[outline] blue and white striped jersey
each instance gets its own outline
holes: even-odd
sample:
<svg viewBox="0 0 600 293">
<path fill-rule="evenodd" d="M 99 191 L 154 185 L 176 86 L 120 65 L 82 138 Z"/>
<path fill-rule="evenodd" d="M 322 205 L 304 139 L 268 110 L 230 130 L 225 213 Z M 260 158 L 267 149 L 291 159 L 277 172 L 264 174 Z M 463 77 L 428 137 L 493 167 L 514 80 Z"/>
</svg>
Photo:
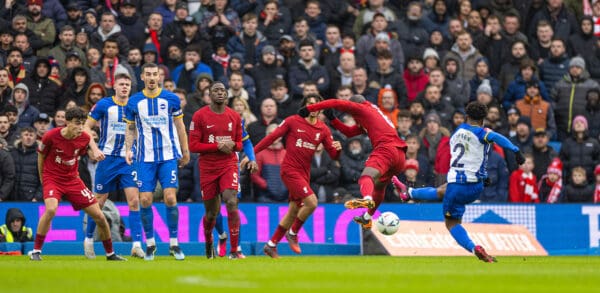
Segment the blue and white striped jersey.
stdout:
<svg viewBox="0 0 600 293">
<path fill-rule="evenodd" d="M 487 177 L 487 158 L 491 146 L 491 142 L 487 140 L 487 136 L 490 130 L 464 123 L 458 127 L 450 138 L 451 164 L 447 179 L 448 183 L 471 183 L 480 181 Z"/>
<path fill-rule="evenodd" d="M 179 139 L 174 123 L 174 119 L 181 119 L 183 116 L 179 98 L 174 94 L 161 88 L 156 96 L 149 96 L 143 91 L 137 93 L 130 97 L 125 111 L 127 123 L 135 123 L 138 131 L 136 161 L 141 162 L 161 162 L 180 158 L 182 157 Z"/>
<path fill-rule="evenodd" d="M 124 147 L 125 141 L 126 122 L 125 117 L 125 104 L 119 104 L 115 97 L 106 97 L 97 102 L 88 115 L 91 118 L 100 123 L 100 130 L 98 146 L 101 151 L 106 155 L 124 157 L 126 152 Z"/>
</svg>

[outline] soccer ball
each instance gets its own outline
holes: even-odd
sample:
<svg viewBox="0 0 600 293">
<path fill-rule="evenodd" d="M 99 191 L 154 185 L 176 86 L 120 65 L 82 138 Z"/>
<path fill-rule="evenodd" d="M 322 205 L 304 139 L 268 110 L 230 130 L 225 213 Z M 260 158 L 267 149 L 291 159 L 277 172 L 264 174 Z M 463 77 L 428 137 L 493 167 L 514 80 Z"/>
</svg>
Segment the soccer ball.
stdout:
<svg viewBox="0 0 600 293">
<path fill-rule="evenodd" d="M 385 212 L 380 215 L 376 222 L 376 226 L 379 232 L 385 235 L 392 235 L 398 231 L 399 227 L 399 223 L 400 219 L 399 218 L 395 213 L 391 212 L 387 211 L 389 212 Z"/>
</svg>

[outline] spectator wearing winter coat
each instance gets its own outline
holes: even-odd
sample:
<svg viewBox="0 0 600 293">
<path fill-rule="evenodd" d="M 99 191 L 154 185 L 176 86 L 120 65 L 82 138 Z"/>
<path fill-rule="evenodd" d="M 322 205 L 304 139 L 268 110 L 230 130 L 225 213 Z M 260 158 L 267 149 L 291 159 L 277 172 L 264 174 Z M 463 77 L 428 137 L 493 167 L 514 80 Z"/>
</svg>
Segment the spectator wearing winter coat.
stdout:
<svg viewBox="0 0 600 293">
<path fill-rule="evenodd" d="M 66 64 L 67 58 L 72 52 L 76 52 L 80 56 L 85 56 L 84 52 L 79 48 L 75 44 L 75 40 L 76 32 L 74 27 L 68 26 L 64 26 L 61 30 L 58 36 L 59 40 L 60 40 L 59 44 L 52 48 L 48 53 L 49 56 L 53 56 L 54 58 L 59 64 L 61 68 L 66 68 Z M 86 67 L 86 60 L 85 57 L 82 61 L 82 66 Z M 32 67 L 32 72 L 34 69 Z"/>
<path fill-rule="evenodd" d="M 455 109 L 450 103 L 443 99 L 442 101 L 440 89 L 436 86 L 430 85 L 425 88 L 425 93 L 422 100 L 420 100 L 424 108 L 425 114 L 426 115 L 430 113 L 435 113 L 437 117 L 439 117 L 441 125 L 447 128 L 451 128 L 451 124 L 452 116 L 455 111 Z"/>
<path fill-rule="evenodd" d="M 502 104 L 505 109 L 509 109 L 516 101 L 523 98 L 526 94 L 526 84 L 529 82 L 537 82 L 539 87 L 539 93 L 544 101 L 551 101 L 548 90 L 547 89 L 543 82 L 540 81 L 536 76 L 537 68 L 532 60 L 528 59 L 521 62 L 520 67 L 519 73 L 516 74 L 515 78 L 508 86 L 505 92 L 502 100 Z"/>
<path fill-rule="evenodd" d="M 442 60 L 442 63 L 445 63 L 445 60 L 452 57 L 459 62 L 459 69 L 462 70 L 459 75 L 465 80 L 471 80 L 476 74 L 476 64 L 478 60 L 482 57 L 481 53 L 472 45 L 472 39 L 469 33 L 465 31 L 460 31 L 457 36 L 455 44 L 453 45 L 451 49 Z"/>
<path fill-rule="evenodd" d="M 427 151 L 429 162 L 433 167 L 435 179 L 434 180 L 434 186 L 439 186 L 446 183 L 447 174 L 450 168 L 450 160 L 451 156 L 449 143 L 450 139 L 450 133 L 448 129 L 442 126 L 439 115 L 435 113 L 429 113 L 425 118 L 425 127 L 420 131 L 419 135 L 423 142 L 423 146 Z"/>
<path fill-rule="evenodd" d="M 435 0 L 432 6 L 433 8 L 430 13 L 426 14 L 422 19 L 424 27 L 428 33 L 432 33 L 435 29 L 443 33 L 444 37 L 449 38 L 448 26 L 450 18 L 450 14 L 447 8 L 446 2 L 443 0 Z"/>
<path fill-rule="evenodd" d="M 600 139 L 600 89 L 590 89 L 586 95 L 586 99 L 585 116 L 589 124 L 589 128 L 588 132 L 589 136 L 596 139 Z"/>
<path fill-rule="evenodd" d="M 200 176 L 199 172 L 198 161 L 199 155 L 194 153 L 190 154 L 190 160 L 188 164 L 182 168 L 178 168 L 179 187 L 177 191 L 177 198 L 178 202 L 201 202 L 202 200 L 200 185 L 199 180 Z"/>
<path fill-rule="evenodd" d="M 389 51 L 392 53 L 392 62 L 391 66 L 401 72 L 404 70 L 405 62 L 405 56 L 401 47 L 401 45 L 397 40 L 390 37 L 390 33 L 384 32 L 380 32 L 373 38 L 373 45 L 369 44 L 368 43 L 372 38 L 366 38 L 370 35 L 365 35 L 364 38 L 359 39 L 359 43 L 357 45 L 356 58 L 357 56 L 357 64 L 366 67 L 367 71 L 371 73 L 379 69 L 379 64 L 377 60 L 380 52 Z M 369 46 L 364 54 L 359 53 L 360 46 L 365 46 L 363 45 Z M 362 41 L 367 39 L 366 43 Z"/>
<path fill-rule="evenodd" d="M 398 34 L 398 37 L 404 51 L 404 56 L 409 56 L 415 54 L 419 54 L 424 51 L 428 43 L 429 34 L 425 28 L 424 28 L 422 19 L 423 15 L 421 4 L 413 1 L 409 3 L 406 13 L 406 17 L 402 20 L 398 20 L 396 29 Z"/>
<path fill-rule="evenodd" d="M 579 166 L 574 168 L 571 172 L 570 181 L 564 188 L 563 193 L 562 202 L 567 203 L 593 203 L 595 187 L 593 184 L 589 184 L 587 173 L 585 168 Z"/>
<path fill-rule="evenodd" d="M 96 31 L 90 35 L 90 43 L 92 47 L 99 48 L 103 48 L 103 44 L 107 39 L 112 38 L 117 42 L 118 46 L 118 51 L 122 54 L 129 52 L 130 46 L 129 40 L 127 38 L 123 33 L 121 28 L 119 24 L 117 24 L 116 17 L 111 12 L 107 11 L 102 14 L 100 20 L 100 24 Z"/>
<path fill-rule="evenodd" d="M 572 126 L 573 117 L 584 114 L 585 113 L 586 97 L 588 91 L 595 88 L 599 88 L 598 83 L 590 78 L 586 70 L 585 61 L 580 57 L 573 57 L 569 63 L 569 69 L 567 74 L 555 85 L 551 91 L 551 97 L 554 102 L 554 107 L 558 136 L 558 140 L 562 141 L 569 136 Z"/>
<path fill-rule="evenodd" d="M 595 24 L 593 18 L 590 16 L 585 16 L 581 19 L 579 28 L 577 33 L 571 35 L 568 40 L 568 51 L 570 56 L 580 56 L 587 60 L 590 56 L 594 54 L 594 51 L 589 49 L 595 47 L 598 39 L 594 34 L 594 26 Z"/>
<path fill-rule="evenodd" d="M 135 1 L 123 1 L 119 8 L 118 22 L 122 30 L 122 34 L 127 38 L 132 48 L 137 48 L 141 50 L 146 42 L 144 34 L 140 33 L 144 31 L 146 25 L 143 20 L 141 15 L 137 13 L 137 9 Z M 124 54 L 129 51 L 123 51 Z"/>
<path fill-rule="evenodd" d="M 214 78 L 212 69 L 206 64 L 201 61 L 201 49 L 199 45 L 190 45 L 184 50 L 185 62 L 175 68 L 171 74 L 171 77 L 178 87 L 184 89 L 188 92 L 193 92 L 195 89 L 195 85 L 190 81 L 195 81 L 199 75 L 205 73 L 210 75 L 212 80 Z"/>
<path fill-rule="evenodd" d="M 60 87 L 53 81 L 49 79 L 50 71 L 50 64 L 48 59 L 42 58 L 37 60 L 32 73 L 22 81 L 29 89 L 29 102 L 39 110 L 52 116 L 60 104 L 60 99 L 62 96 Z"/>
<path fill-rule="evenodd" d="M 321 143 L 317 148 L 311 163 L 310 176 L 311 179 L 310 184 L 312 190 L 314 190 L 319 202 L 333 202 L 333 197 L 334 189 L 338 187 L 338 185 L 341 173 L 340 168 L 340 164 L 338 161 L 332 160 L 328 153 L 323 151 L 323 147 Z"/>
<path fill-rule="evenodd" d="M 538 128 L 534 130 L 533 139 L 533 144 L 531 150 L 532 158 L 533 156 L 534 166 L 533 172 L 537 178 L 541 178 L 546 172 L 547 167 L 549 166 L 554 159 L 558 157 L 558 153 L 551 147 L 553 146 L 548 145 L 551 135 L 548 131 L 542 128 Z"/>
<path fill-rule="evenodd" d="M 258 29 L 263 33 L 267 40 L 268 44 L 274 46 L 278 46 L 280 38 L 285 35 L 290 33 L 291 22 L 291 17 L 285 17 L 286 15 L 280 9 L 278 0 L 269 0 L 265 1 L 264 8 L 259 15 L 259 22 Z"/>
<path fill-rule="evenodd" d="M 359 14 L 356 18 L 353 28 L 353 32 L 357 38 L 363 34 L 365 30 L 365 26 L 370 23 L 377 22 L 376 17 L 379 15 L 383 16 L 382 18 L 387 22 L 392 23 L 396 21 L 396 16 L 394 11 L 384 5 L 384 1 L 368 1 L 368 7 L 360 10 Z"/>
<path fill-rule="evenodd" d="M 0 176 L 0 202 L 10 200 L 14 200 L 12 191 L 15 183 L 15 166 L 13 158 L 8 150 L 8 146 L 6 141 L 4 138 L 0 138 L 0 174 L 3 176 Z"/>
<path fill-rule="evenodd" d="M 20 134 L 21 140 L 17 143 L 15 147 L 11 152 L 12 157 L 15 163 L 15 183 L 13 191 L 15 201 L 42 201 L 42 186 L 38 176 L 38 168 L 37 161 L 38 157 L 37 152 L 37 146 L 35 130 L 29 126 L 21 129 Z"/>
<path fill-rule="evenodd" d="M 399 99 L 399 104 L 401 108 L 407 107 L 408 103 L 406 96 L 406 86 L 401 73 L 392 66 L 392 53 L 386 50 L 378 53 L 377 58 L 378 68 L 377 66 L 377 71 L 369 73 L 368 83 L 368 87 L 379 89 L 388 87 L 396 91 Z"/>
<path fill-rule="evenodd" d="M 462 106 L 463 108 L 470 97 L 471 88 L 470 90 L 470 81 L 463 79 L 460 73 L 462 70 L 460 66 L 462 66 L 462 62 L 455 56 L 446 56 L 442 62 L 442 68 L 444 75 L 445 79 L 445 83 L 444 90 L 446 90 L 449 96 L 456 97 L 461 97 L 460 100 L 463 100 Z"/>
<path fill-rule="evenodd" d="M 496 100 L 498 100 L 500 96 L 500 84 L 498 80 L 494 77 L 490 75 L 489 68 L 489 61 L 484 57 L 480 57 L 475 63 L 474 67 L 475 71 L 475 75 L 469 82 L 471 92 L 470 93 L 470 101 L 476 100 L 477 96 L 477 91 L 484 80 L 487 80 L 490 87 L 492 91 L 491 96 Z"/>
<path fill-rule="evenodd" d="M 280 138 L 272 144 L 261 152 L 256 155 L 256 161 L 260 171 L 251 175 L 251 180 L 255 186 L 256 200 L 263 203 L 274 202 L 286 202 L 289 194 L 287 188 L 281 179 L 280 168 L 286 153 Z M 277 124 L 272 124 L 267 127 L 266 136 L 277 128 Z"/>
<path fill-rule="evenodd" d="M 565 74 L 568 73 L 569 65 L 570 61 L 566 52 L 565 41 L 559 39 L 555 39 L 551 41 L 550 52 L 550 56 L 543 61 L 539 66 L 540 72 L 540 79 L 551 92 L 554 87 L 555 83 L 562 79 Z"/>
<path fill-rule="evenodd" d="M 564 166 L 565 174 L 566 178 L 571 178 L 571 173 L 574 167 L 580 166 L 584 168 L 589 177 L 587 179 L 588 182 L 594 182 L 593 172 L 595 167 L 600 161 L 600 143 L 594 138 L 589 137 L 587 133 L 588 129 L 588 120 L 582 115 L 574 117 L 572 124 L 572 131 L 571 135 L 563 141 L 559 156 Z"/>
<path fill-rule="evenodd" d="M 506 59 L 504 63 L 501 67 L 498 75 L 498 79 L 500 84 L 500 93 L 503 94 L 505 93 L 510 83 L 515 80 L 515 75 L 520 72 L 521 63 L 526 60 L 529 60 L 527 49 L 525 41 L 517 40 L 512 43 L 511 48 L 511 53 Z M 499 94 L 498 98 L 502 97 Z"/>
<path fill-rule="evenodd" d="M 546 7 L 537 12 L 533 17 L 530 23 L 527 35 L 528 35 L 529 39 L 534 39 L 536 35 L 536 30 L 538 22 L 542 20 L 546 20 L 552 25 L 554 32 L 554 37 L 557 39 L 567 40 L 569 36 L 573 34 L 577 31 L 578 25 L 575 15 L 564 5 L 563 1 L 548 1 Z"/>
<path fill-rule="evenodd" d="M 508 199 L 508 184 L 509 174 L 506 162 L 495 150 L 491 150 L 488 156 L 487 167 L 488 180 L 484 189 L 479 198 L 481 202 L 492 203 L 505 203 Z"/>
<path fill-rule="evenodd" d="M 242 24 L 243 30 L 238 35 L 231 37 L 227 43 L 227 52 L 232 55 L 238 53 L 242 55 L 245 61 L 244 68 L 248 70 L 255 66 L 259 61 L 261 56 L 262 48 L 267 45 L 267 40 L 264 36 L 261 31 L 257 30 L 258 17 L 253 13 L 248 13 L 242 17 Z"/>
<path fill-rule="evenodd" d="M 429 77 L 424 71 L 424 66 L 423 61 L 418 55 L 408 56 L 407 63 L 407 68 L 404 70 L 403 77 L 407 90 L 407 98 L 409 103 L 415 100 L 418 94 L 424 90 L 429 81 Z"/>
<path fill-rule="evenodd" d="M 405 139 L 406 145 L 407 143 L 406 158 L 407 160 L 412 159 L 417 161 L 419 168 L 417 176 L 419 181 L 424 182 L 427 186 L 431 186 L 434 184 L 434 180 L 433 167 L 430 163 L 427 157 L 427 151 L 425 148 L 421 148 L 422 142 L 421 138 L 416 134 L 409 134 Z"/>
<path fill-rule="evenodd" d="M 35 106 L 30 105 L 29 100 L 29 91 L 27 86 L 23 83 L 18 83 L 12 91 L 12 95 L 11 99 L 12 103 L 16 107 L 18 111 L 17 128 L 32 127 L 35 120 L 39 116 L 40 112 Z"/>
<path fill-rule="evenodd" d="M 277 64 L 277 51 L 273 46 L 267 45 L 261 51 L 262 55 L 261 60 L 258 65 L 253 68 L 250 72 L 250 75 L 256 83 L 256 91 L 257 103 L 261 104 L 262 100 L 270 96 L 270 90 L 272 81 L 276 79 L 285 79 L 287 75 L 286 69 Z M 252 112 L 257 113 L 259 109 L 254 108 Z"/>
<path fill-rule="evenodd" d="M 546 173 L 541 176 L 538 185 L 540 201 L 542 203 L 557 203 L 562 201 L 563 191 L 563 183 L 567 183 L 562 178 L 563 169 L 563 165 L 559 158 L 554 158 L 545 171 Z"/>
<path fill-rule="evenodd" d="M 340 186 L 344 188 L 355 197 L 360 197 L 360 189 L 357 181 L 361 174 L 368 156 L 368 153 L 363 143 L 363 138 L 360 136 L 355 136 L 347 140 L 340 157 L 341 173 Z"/>
<path fill-rule="evenodd" d="M 521 99 L 517 101 L 515 105 L 522 115 L 531 118 L 532 129 L 546 129 L 551 137 L 556 137 L 556 124 L 552 105 L 548 102 L 543 100 L 539 93 L 540 93 L 539 83 L 532 81 L 527 84 L 526 95 Z"/>
<path fill-rule="evenodd" d="M 288 84 L 291 85 L 291 92 L 293 97 L 302 97 L 303 88 L 306 81 L 311 81 L 315 82 L 320 93 L 326 93 L 329 88 L 329 77 L 327 71 L 324 66 L 320 65 L 315 58 L 315 48 L 313 43 L 308 40 L 301 41 L 299 46 L 300 50 L 300 59 L 297 64 L 291 67 L 288 78 L 289 78 Z"/>
</svg>

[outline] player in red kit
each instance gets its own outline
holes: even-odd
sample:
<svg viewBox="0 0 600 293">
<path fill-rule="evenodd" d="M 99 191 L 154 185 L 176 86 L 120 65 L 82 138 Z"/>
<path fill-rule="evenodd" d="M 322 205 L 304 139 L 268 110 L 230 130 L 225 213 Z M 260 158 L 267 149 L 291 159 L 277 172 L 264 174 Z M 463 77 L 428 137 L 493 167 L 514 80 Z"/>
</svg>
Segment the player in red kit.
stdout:
<svg viewBox="0 0 600 293">
<path fill-rule="evenodd" d="M 298 113 L 306 118 L 310 112 L 333 108 L 351 114 L 357 123 L 357 125 L 350 127 L 337 120 L 331 111 L 326 111 L 325 115 L 329 118 L 331 125 L 348 137 L 366 133 L 370 140 L 373 147 L 373 151 L 366 161 L 364 169 L 358 181 L 363 199 L 350 200 L 345 203 L 345 207 L 349 209 L 362 208 L 368 208 L 367 212 L 360 216 L 355 217 L 354 221 L 358 223 L 365 229 L 370 229 L 372 225 L 372 217 L 384 198 L 385 188 L 391 181 L 391 177 L 404 170 L 406 143 L 400 139 L 392 122 L 381 112 L 377 106 L 367 101 L 360 95 L 355 95 L 348 100 L 333 99 L 310 105 L 300 109 Z"/>
<path fill-rule="evenodd" d="M 255 148 L 256 155 L 269 146 L 280 137 L 286 137 L 286 154 L 281 165 L 281 178 L 289 191 L 289 209 L 280 222 L 270 241 L 264 246 L 263 250 L 265 254 L 273 258 L 278 258 L 277 244 L 285 235 L 292 250 L 296 253 L 301 254 L 297 234 L 304 223 L 317 207 L 318 200 L 310 185 L 310 165 L 317 147 L 322 143 L 332 159 L 337 160 L 342 146 L 338 141 L 334 141 L 327 125 L 318 119 L 319 111 L 310 112 L 305 118 L 295 115 L 288 117 L 279 125 L 277 129 L 260 141 Z M 318 95 L 310 94 L 304 98 L 303 105 L 305 106 L 317 103 L 323 99 Z"/>
<path fill-rule="evenodd" d="M 91 137 L 82 131 L 88 115 L 80 108 L 73 108 L 66 111 L 66 127 L 55 128 L 47 132 L 43 137 L 38 149 L 38 171 L 43 187 L 43 195 L 45 206 L 44 214 L 40 217 L 34 244 L 34 249 L 29 254 L 31 260 L 40 261 L 43 243 L 57 209 L 59 202 L 63 196 L 69 201 L 75 210 L 82 210 L 96 221 L 100 237 L 106 250 L 107 260 L 126 260 L 114 253 L 108 223 L 91 191 L 85 186 L 78 174 L 79 156 L 86 155 L 87 148 Z"/>
<path fill-rule="evenodd" d="M 225 202 L 227 211 L 231 250 L 230 259 L 246 258 L 238 249 L 240 222 L 238 210 L 238 158 L 236 152 L 242 151 L 242 133 L 241 118 L 239 114 L 227 106 L 227 91 L 223 83 L 218 82 L 211 85 L 210 92 L 211 104 L 196 111 L 193 116 L 190 126 L 189 145 L 192 152 L 200 153 L 199 163 L 200 173 L 200 183 L 205 210 L 205 215 L 203 219 L 203 223 L 206 245 L 206 258 L 214 258 L 215 254 L 213 246 L 213 232 L 216 222 L 216 218 L 220 211 L 221 199 Z"/>
</svg>

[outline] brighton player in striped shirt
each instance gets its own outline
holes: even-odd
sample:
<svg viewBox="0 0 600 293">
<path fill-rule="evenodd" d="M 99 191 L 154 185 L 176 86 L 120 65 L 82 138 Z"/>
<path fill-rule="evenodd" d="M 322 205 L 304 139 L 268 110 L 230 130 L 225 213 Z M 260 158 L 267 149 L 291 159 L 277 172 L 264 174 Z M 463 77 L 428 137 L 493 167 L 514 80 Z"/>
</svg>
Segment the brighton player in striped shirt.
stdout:
<svg viewBox="0 0 600 293">
<path fill-rule="evenodd" d="M 94 125 L 99 124 L 100 134 L 98 145 L 94 140 L 90 140 L 90 148 L 93 156 L 99 160 L 93 188 L 95 196 L 102 208 L 110 192 L 115 191 L 120 187 L 124 190 L 129 208 L 129 226 L 133 242 L 131 253 L 133 257 L 143 258 L 145 254 L 141 247 L 141 234 L 142 230 L 139 206 L 139 192 L 135 180 L 137 176 L 133 167 L 125 161 L 126 151 L 124 147 L 126 126 L 125 117 L 125 107 L 129 98 L 131 87 L 131 76 L 127 70 L 119 70 L 115 73 L 114 84 L 115 96 L 102 98 L 91 110 L 84 126 L 86 133 L 90 134 Z M 87 258 L 95 258 L 93 239 L 96 224 L 93 219 L 89 218 L 87 224 L 84 245 L 84 253 Z"/>
<path fill-rule="evenodd" d="M 126 153 L 126 160 L 129 165 L 133 163 L 132 145 L 135 138 L 137 141 L 135 171 L 136 171 L 141 203 L 141 216 L 147 244 L 145 260 L 153 260 L 156 249 L 154 234 L 152 203 L 157 181 L 159 181 L 163 190 L 163 196 L 167 212 L 167 224 L 169 232 L 170 252 L 177 260 L 183 260 L 185 256 L 179 247 L 177 235 L 179 214 L 176 197 L 176 192 L 178 185 L 178 166 L 183 167 L 189 162 L 190 156 L 186 132 L 179 98 L 174 94 L 161 88 L 159 84 L 159 70 L 157 65 L 153 63 L 147 63 L 142 66 L 141 77 L 145 84 L 145 88 L 129 98 L 125 111 L 127 125 L 125 145 Z"/>
<path fill-rule="evenodd" d="M 523 164 L 525 160 L 518 147 L 514 145 L 505 137 L 489 129 L 483 127 L 483 121 L 487 114 L 487 106 L 478 102 L 470 102 L 466 108 L 466 122 L 460 125 L 455 131 L 450 140 L 451 158 L 451 164 L 447 179 L 448 183 L 437 188 L 427 187 L 407 190 L 405 185 L 396 178 L 393 179 L 394 186 L 400 191 L 400 199 L 407 200 L 411 198 L 427 200 L 434 200 L 439 198 L 440 191 L 444 191 L 443 196 L 443 212 L 447 229 L 458 244 L 468 251 L 475 254 L 479 259 L 485 262 L 496 262 L 495 258 L 487 253 L 482 246 L 474 244 L 461 224 L 463 215 L 465 211 L 465 205 L 473 202 L 478 199 L 484 187 L 484 183 L 487 178 L 487 158 L 492 143 L 496 143 L 500 146 L 515 153 L 516 160 L 519 165 Z"/>
<path fill-rule="evenodd" d="M 285 137 L 286 154 L 281 165 L 280 177 L 289 191 L 289 207 L 287 212 L 281 220 L 272 237 L 263 248 L 264 253 L 273 258 L 278 258 L 277 244 L 285 236 L 291 249 L 298 254 L 302 252 L 298 242 L 298 233 L 305 222 L 316 209 L 318 201 L 314 191 L 310 188 L 310 174 L 311 162 L 319 144 L 323 143 L 324 148 L 333 160 L 337 160 L 342 148 L 340 143 L 333 140 L 330 130 L 327 125 L 318 119 L 320 111 L 313 111 L 304 117 L 293 115 L 285 119 L 274 131 L 259 142 L 255 148 L 257 154 L 269 146 L 280 137 Z M 303 105 L 307 106 L 323 101 L 319 95 L 309 94 L 303 99 Z"/>
</svg>

